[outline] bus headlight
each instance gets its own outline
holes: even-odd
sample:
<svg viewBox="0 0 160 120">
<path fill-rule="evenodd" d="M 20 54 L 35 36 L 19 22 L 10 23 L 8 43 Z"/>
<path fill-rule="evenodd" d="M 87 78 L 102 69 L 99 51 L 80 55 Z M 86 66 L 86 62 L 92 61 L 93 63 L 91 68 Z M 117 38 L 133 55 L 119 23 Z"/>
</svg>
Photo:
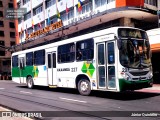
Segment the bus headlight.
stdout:
<svg viewBox="0 0 160 120">
<path fill-rule="evenodd" d="M 151 71 L 148 76 L 148 79 L 152 79 L 153 75 Z"/>
<path fill-rule="evenodd" d="M 127 74 L 123 72 L 122 71 L 121 76 L 126 80 L 132 80 L 130 76 Z"/>
</svg>

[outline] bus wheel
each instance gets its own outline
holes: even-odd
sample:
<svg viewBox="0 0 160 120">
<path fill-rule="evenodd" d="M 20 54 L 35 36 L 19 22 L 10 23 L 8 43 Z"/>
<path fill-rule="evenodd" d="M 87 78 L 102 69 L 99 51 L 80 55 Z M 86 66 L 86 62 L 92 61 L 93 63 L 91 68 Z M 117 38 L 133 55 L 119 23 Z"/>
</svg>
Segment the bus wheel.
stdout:
<svg viewBox="0 0 160 120">
<path fill-rule="evenodd" d="M 32 89 L 34 85 L 33 80 L 31 76 L 30 75 L 27 79 L 27 87 L 31 89 Z"/>
<path fill-rule="evenodd" d="M 78 90 L 81 95 L 89 95 L 91 91 L 91 89 L 90 82 L 88 80 L 82 79 L 84 80 L 80 80 L 78 83 Z"/>
</svg>

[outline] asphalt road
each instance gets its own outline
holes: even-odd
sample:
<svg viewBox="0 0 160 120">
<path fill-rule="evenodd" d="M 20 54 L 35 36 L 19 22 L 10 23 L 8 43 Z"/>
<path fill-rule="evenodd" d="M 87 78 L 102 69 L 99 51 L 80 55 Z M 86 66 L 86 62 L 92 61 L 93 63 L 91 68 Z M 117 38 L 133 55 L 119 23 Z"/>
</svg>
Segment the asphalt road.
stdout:
<svg viewBox="0 0 160 120">
<path fill-rule="evenodd" d="M 112 92 L 93 91 L 90 96 L 83 96 L 79 94 L 77 90 L 73 89 L 57 88 L 52 88 L 36 86 L 34 89 L 28 89 L 25 85 L 21 85 L 10 81 L 4 81 L 0 80 L 0 105 L 7 107 L 19 112 L 39 112 L 43 116 L 38 118 L 48 120 L 52 119 L 59 120 L 126 120 L 141 120 L 145 119 L 152 120 L 156 120 L 160 118 L 160 94 L 153 93 L 133 92 L 116 93 Z M 127 117 L 131 115 L 137 115 L 134 117 Z M 159 114 L 157 118 L 156 116 L 157 112 Z M 139 114 L 142 117 L 137 117 Z"/>
</svg>

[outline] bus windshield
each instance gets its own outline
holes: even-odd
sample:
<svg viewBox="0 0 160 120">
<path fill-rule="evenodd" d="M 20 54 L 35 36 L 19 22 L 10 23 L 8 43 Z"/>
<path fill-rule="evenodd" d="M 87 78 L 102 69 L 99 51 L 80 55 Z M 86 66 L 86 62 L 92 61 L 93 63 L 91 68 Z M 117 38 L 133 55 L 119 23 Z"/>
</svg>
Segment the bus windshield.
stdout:
<svg viewBox="0 0 160 120">
<path fill-rule="evenodd" d="M 132 68 L 136 68 L 141 69 L 149 67 L 151 65 L 150 52 L 150 48 L 149 41 L 147 40 L 141 40 L 137 39 L 139 40 L 133 39 L 121 39 L 120 42 L 121 42 L 120 57 L 120 61 L 121 65 L 127 67 Z"/>
<path fill-rule="evenodd" d="M 145 33 L 147 32 L 138 29 L 124 28 L 119 28 L 118 30 L 118 34 L 119 40 L 118 44 L 120 47 L 120 61 L 121 65 L 125 66 L 125 67 L 142 69 L 145 68 L 149 67 L 151 65 L 150 50 L 150 46 L 147 34 Z"/>
</svg>

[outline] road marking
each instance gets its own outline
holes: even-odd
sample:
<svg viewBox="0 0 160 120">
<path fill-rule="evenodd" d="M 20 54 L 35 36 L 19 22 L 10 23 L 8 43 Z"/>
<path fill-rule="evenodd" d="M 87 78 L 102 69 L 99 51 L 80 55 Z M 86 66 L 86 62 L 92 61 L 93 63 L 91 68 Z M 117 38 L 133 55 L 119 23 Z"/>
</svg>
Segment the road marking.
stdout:
<svg viewBox="0 0 160 120">
<path fill-rule="evenodd" d="M 27 94 L 33 94 L 31 92 L 21 91 L 19 92 Z"/>
<path fill-rule="evenodd" d="M 0 88 L 0 90 L 6 89 L 4 88 Z"/>
<path fill-rule="evenodd" d="M 71 101 L 84 103 L 87 103 L 87 101 L 83 101 L 72 99 L 60 97 L 58 98 L 61 99 Z"/>
</svg>

